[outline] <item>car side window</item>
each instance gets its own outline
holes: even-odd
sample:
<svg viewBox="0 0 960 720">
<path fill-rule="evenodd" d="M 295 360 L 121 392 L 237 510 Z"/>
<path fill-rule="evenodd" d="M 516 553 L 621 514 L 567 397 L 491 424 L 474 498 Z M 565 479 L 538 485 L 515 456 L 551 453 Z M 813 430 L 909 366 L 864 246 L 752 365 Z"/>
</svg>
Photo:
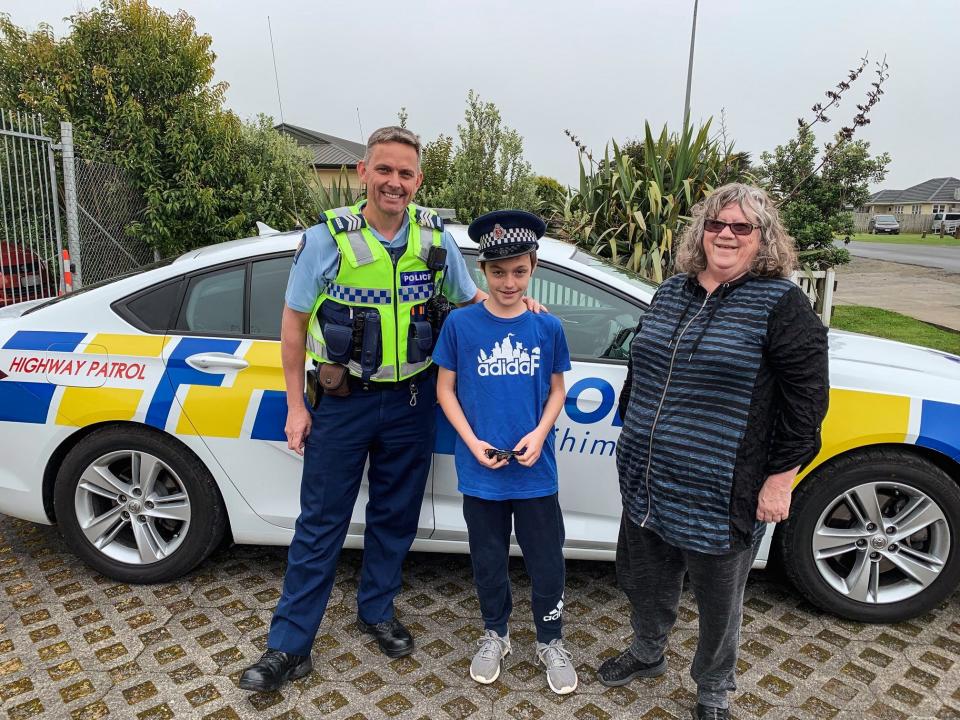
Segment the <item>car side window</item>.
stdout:
<svg viewBox="0 0 960 720">
<path fill-rule="evenodd" d="M 169 328 L 181 286 L 181 278 L 144 290 L 125 301 L 114 305 L 115 309 L 124 317 L 143 331 L 158 333 L 165 333 Z"/>
<path fill-rule="evenodd" d="M 241 334 L 243 330 L 245 265 L 241 265 L 192 277 L 189 281 L 175 328 L 183 331 L 219 334 Z"/>
<path fill-rule="evenodd" d="M 250 295 L 250 320 L 249 333 L 253 335 L 279 339 L 282 313 L 286 288 L 292 262 L 292 255 L 259 261 L 252 263 Z"/>
<path fill-rule="evenodd" d="M 572 360 L 583 361 L 626 361 L 629 356 L 629 348 L 643 310 L 612 292 L 577 277 L 561 272 L 541 263 L 536 268 L 526 293 L 544 305 L 561 320 Z M 485 279 L 478 267 L 473 272 L 478 287 L 487 290 Z"/>
</svg>

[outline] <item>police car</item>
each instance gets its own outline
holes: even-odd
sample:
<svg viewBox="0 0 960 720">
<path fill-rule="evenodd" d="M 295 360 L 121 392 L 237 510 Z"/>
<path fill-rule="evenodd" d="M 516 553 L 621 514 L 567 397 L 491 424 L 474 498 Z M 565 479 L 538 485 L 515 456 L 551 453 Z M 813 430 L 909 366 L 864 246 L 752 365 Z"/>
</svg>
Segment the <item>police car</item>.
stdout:
<svg viewBox="0 0 960 720">
<path fill-rule="evenodd" d="M 298 509 L 302 458 L 287 449 L 283 430 L 286 406 L 278 337 L 285 284 L 299 236 L 290 232 L 198 249 L 134 274 L 54 300 L 18 304 L 0 310 L 0 512 L 39 523 L 56 523 L 74 551 L 100 573 L 127 582 L 164 582 L 190 571 L 221 542 L 285 545 L 291 540 Z M 942 601 L 960 582 L 960 357 L 874 338 L 830 332 L 832 394 L 820 454 L 798 479 L 790 519 L 766 534 L 756 565 L 781 564 L 798 589 L 814 604 L 844 616 L 866 621 L 893 621 L 917 615 Z M 613 559 L 621 507 L 614 455 L 620 427 L 615 407 L 633 331 L 656 288 L 565 243 L 544 238 L 529 292 L 562 319 L 574 367 L 566 376 L 567 400 L 555 430 L 568 558 Z M 454 430 L 442 419 L 414 550 L 468 552 L 453 460 Z M 360 547 L 364 531 L 365 488 L 352 516 L 347 545 Z M 461 225 L 450 229 L 473 267 L 476 249 Z"/>
</svg>

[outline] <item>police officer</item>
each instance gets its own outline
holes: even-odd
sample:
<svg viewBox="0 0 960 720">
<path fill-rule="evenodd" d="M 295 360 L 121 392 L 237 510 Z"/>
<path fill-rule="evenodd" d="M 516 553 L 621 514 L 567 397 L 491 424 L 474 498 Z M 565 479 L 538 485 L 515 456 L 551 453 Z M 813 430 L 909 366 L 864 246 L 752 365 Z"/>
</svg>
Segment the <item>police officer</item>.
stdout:
<svg viewBox="0 0 960 720">
<path fill-rule="evenodd" d="M 382 652 L 393 659 L 413 652 L 413 637 L 395 616 L 393 601 L 401 586 L 401 565 L 415 536 L 434 444 L 435 390 L 429 359 L 433 331 L 426 319 L 425 302 L 440 290 L 455 305 L 475 302 L 487 297 L 474 283 L 454 241 L 435 213 L 410 202 L 424 179 L 419 164 L 421 146 L 416 135 L 400 127 L 384 127 L 372 133 L 357 173 L 367 189 L 367 199 L 356 206 L 327 211 L 319 223 L 306 231 L 293 261 L 283 313 L 280 345 L 289 405 L 285 430 L 289 448 L 304 455 L 300 511 L 289 553 L 283 591 L 272 621 L 265 654 L 243 672 L 239 684 L 246 690 L 269 691 L 312 671 L 310 651 L 333 586 L 337 560 L 345 538 L 367 459 L 369 488 L 361 576 L 358 591 L 358 628 L 375 637 Z M 328 394 L 311 410 L 304 403 L 305 350 L 313 360 Z"/>
</svg>

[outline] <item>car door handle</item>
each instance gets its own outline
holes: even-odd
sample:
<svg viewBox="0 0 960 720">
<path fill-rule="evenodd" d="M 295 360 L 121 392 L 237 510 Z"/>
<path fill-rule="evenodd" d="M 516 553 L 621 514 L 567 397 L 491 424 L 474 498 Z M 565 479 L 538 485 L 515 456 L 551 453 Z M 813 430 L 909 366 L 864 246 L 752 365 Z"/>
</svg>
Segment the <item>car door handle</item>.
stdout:
<svg viewBox="0 0 960 720">
<path fill-rule="evenodd" d="M 194 355 L 187 358 L 186 363 L 195 369 L 203 371 L 208 370 L 226 369 L 241 370 L 248 367 L 249 363 L 245 360 L 228 353 L 213 352 Z"/>
</svg>

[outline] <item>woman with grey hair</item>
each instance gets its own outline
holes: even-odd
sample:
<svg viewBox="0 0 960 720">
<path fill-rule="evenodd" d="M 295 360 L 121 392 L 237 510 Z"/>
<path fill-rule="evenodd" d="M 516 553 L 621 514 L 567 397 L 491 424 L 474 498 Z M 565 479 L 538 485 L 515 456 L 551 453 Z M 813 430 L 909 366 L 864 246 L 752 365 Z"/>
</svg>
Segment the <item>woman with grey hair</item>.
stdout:
<svg viewBox="0 0 960 720">
<path fill-rule="evenodd" d="M 795 248 L 766 192 L 744 184 L 722 185 L 693 210 L 692 220 L 681 239 L 676 262 L 680 273 L 661 284 L 631 344 L 630 370 L 619 402 L 623 429 L 616 453 L 623 508 L 616 563 L 618 583 L 631 601 L 634 638 L 630 648 L 599 666 L 599 681 L 608 686 L 624 685 L 637 677 L 654 677 L 666 672 L 665 647 L 676 618 L 684 575 L 688 573 L 699 610 L 699 641 L 690 671 L 699 691 L 693 718 L 728 719 L 728 693 L 734 689 L 745 582 L 766 523 L 783 521 L 789 514 L 791 488 L 799 470 L 818 453 L 820 424 L 828 406 L 827 333 L 801 290 L 787 278 L 796 264 Z"/>
</svg>

